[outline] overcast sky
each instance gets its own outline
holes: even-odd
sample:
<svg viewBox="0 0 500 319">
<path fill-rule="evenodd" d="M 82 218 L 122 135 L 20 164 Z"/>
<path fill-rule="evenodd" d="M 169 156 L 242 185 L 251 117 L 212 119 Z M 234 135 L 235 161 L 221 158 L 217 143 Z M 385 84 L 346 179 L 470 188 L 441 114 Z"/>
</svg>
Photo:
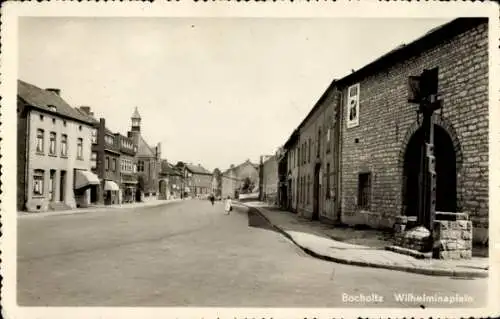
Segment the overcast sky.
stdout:
<svg viewBox="0 0 500 319">
<path fill-rule="evenodd" d="M 152 146 L 161 141 L 163 158 L 173 162 L 181 160 L 201 164 L 211 170 L 217 167 L 223 169 L 248 159 L 257 162 L 260 155 L 272 153 L 286 141 L 292 131 L 303 119 L 333 79 L 340 78 L 361 67 L 401 44 L 408 43 L 449 20 L 425 19 L 263 19 L 109 18 L 21 18 L 19 25 L 19 78 L 42 88 L 52 87 L 60 88 L 62 97 L 73 106 L 89 105 L 97 117 L 105 117 L 108 129 L 125 134 L 130 126 L 130 118 L 136 105 L 142 115 L 142 134 Z"/>
</svg>

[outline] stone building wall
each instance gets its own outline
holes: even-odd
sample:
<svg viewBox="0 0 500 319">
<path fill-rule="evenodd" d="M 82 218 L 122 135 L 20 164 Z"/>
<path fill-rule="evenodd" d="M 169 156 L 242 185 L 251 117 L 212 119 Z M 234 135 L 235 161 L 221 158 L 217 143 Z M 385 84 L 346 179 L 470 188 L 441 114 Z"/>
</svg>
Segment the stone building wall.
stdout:
<svg viewBox="0 0 500 319">
<path fill-rule="evenodd" d="M 417 106 L 407 102 L 407 82 L 409 76 L 420 74 L 424 69 L 439 68 L 439 88 L 443 101 L 443 107 L 435 116 L 435 123 L 446 131 L 452 141 L 456 159 L 457 187 L 457 211 L 468 213 L 473 223 L 475 241 L 483 241 L 487 238 L 488 216 L 488 26 L 486 21 L 410 58 L 397 62 L 387 69 L 383 69 L 362 78 L 354 79 L 342 87 L 344 110 L 346 103 L 347 86 L 360 83 L 359 126 L 347 129 L 345 109 L 342 126 L 342 205 L 343 221 L 353 224 L 359 223 L 368 224 L 375 227 L 392 227 L 395 217 L 403 213 L 403 166 L 406 147 L 411 137 L 419 126 L 416 112 Z M 369 209 L 362 210 L 358 208 L 358 175 L 362 172 L 371 172 L 371 189 Z"/>
</svg>

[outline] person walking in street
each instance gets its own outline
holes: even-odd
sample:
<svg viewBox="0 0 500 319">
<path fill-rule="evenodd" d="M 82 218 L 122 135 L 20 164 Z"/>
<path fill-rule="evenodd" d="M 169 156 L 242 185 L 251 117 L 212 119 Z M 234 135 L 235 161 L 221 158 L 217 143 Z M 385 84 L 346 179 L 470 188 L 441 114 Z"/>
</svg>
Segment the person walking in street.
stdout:
<svg viewBox="0 0 500 319">
<path fill-rule="evenodd" d="M 213 194 L 211 194 L 209 199 L 210 199 L 212 206 L 214 205 L 214 201 L 215 199 Z"/>
<path fill-rule="evenodd" d="M 229 215 L 231 210 L 232 210 L 232 205 L 231 198 L 228 196 L 226 200 L 225 207 L 225 211 L 227 215 Z"/>
</svg>

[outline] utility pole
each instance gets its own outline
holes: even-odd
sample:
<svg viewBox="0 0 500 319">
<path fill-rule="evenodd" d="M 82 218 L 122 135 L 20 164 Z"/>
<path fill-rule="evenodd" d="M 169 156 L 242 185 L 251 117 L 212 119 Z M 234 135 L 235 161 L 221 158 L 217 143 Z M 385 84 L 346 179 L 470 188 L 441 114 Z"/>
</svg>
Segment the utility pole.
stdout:
<svg viewBox="0 0 500 319">
<path fill-rule="evenodd" d="M 423 115 L 422 128 L 423 134 L 422 149 L 420 162 L 419 179 L 418 224 L 424 226 L 432 232 L 433 221 L 435 217 L 436 195 L 436 178 L 434 148 L 434 132 L 433 117 L 436 110 L 441 108 L 441 102 L 438 95 L 438 67 L 430 70 L 424 70 L 420 76 L 411 76 L 409 79 L 409 90 L 410 96 L 408 101 L 411 103 L 419 103 L 418 113 Z"/>
</svg>

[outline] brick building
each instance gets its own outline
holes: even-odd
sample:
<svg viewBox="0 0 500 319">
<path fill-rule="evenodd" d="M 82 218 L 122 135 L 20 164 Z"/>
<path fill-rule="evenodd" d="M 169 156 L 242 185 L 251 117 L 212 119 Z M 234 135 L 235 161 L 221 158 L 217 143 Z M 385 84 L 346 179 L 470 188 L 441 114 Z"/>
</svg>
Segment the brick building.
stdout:
<svg viewBox="0 0 500 319">
<path fill-rule="evenodd" d="M 185 168 L 190 174 L 192 182 L 191 188 L 192 196 L 206 196 L 210 194 L 212 190 L 212 173 L 199 164 L 197 165 L 186 163 Z"/>
<path fill-rule="evenodd" d="M 99 183 L 98 177 L 90 171 L 91 164 L 91 138 L 93 130 L 93 124 L 89 119 L 65 102 L 58 89 L 42 89 L 23 81 L 19 80 L 17 98 L 17 143 L 18 147 L 17 166 L 17 210 L 25 210 L 33 212 L 66 209 L 78 207 L 85 207 L 89 205 L 91 189 L 95 188 Z"/>
<path fill-rule="evenodd" d="M 152 147 L 146 142 L 141 134 L 141 118 L 136 107 L 131 119 L 131 130 L 129 131 L 127 136 L 132 139 L 137 147 L 137 151 L 136 155 L 137 163 L 138 187 L 142 199 L 156 199 L 158 196 L 160 185 L 159 175 L 161 168 L 161 145 L 159 142 L 156 147 Z"/>
<path fill-rule="evenodd" d="M 121 202 L 120 186 L 120 148 L 114 134 L 110 130 L 106 128 L 105 119 L 101 117 L 98 122 L 93 116 L 89 106 L 81 106 L 78 110 L 89 118 L 93 122 L 94 130 L 92 136 L 91 171 L 99 177 L 100 183 L 100 187 L 91 192 L 91 203 L 103 203 L 107 205 L 118 204 Z"/>
<path fill-rule="evenodd" d="M 417 118 L 416 106 L 408 102 L 408 78 L 419 75 L 423 70 L 437 68 L 442 108 L 434 116 L 437 192 L 436 207 L 438 211 L 468 213 L 472 221 L 474 241 L 484 243 L 488 237 L 488 20 L 481 18 L 460 18 L 432 30 L 412 43 L 399 47 L 346 77 L 333 81 L 311 111 L 285 144 L 288 160 L 288 176 L 291 186 L 290 206 L 306 217 L 353 224 L 364 224 L 379 228 L 392 227 L 397 216 L 415 216 L 417 204 L 420 146 L 422 142 L 421 119 Z"/>
<path fill-rule="evenodd" d="M 437 185 L 436 211 L 469 213 L 474 227 L 474 240 L 482 243 L 487 237 L 488 215 L 488 20 L 476 17 L 455 20 L 434 30 L 406 46 L 402 46 L 336 83 L 343 95 L 342 148 L 342 219 L 347 222 L 363 223 L 378 227 L 391 227 L 397 215 L 416 216 L 419 162 L 422 134 L 416 112 L 416 106 L 408 103 L 407 84 L 409 76 L 419 75 L 425 69 L 438 68 L 439 90 L 444 105 L 434 116 L 434 140 L 436 161 Z M 357 115 L 354 121 L 349 121 L 347 106 L 348 99 L 357 101 Z"/>
<path fill-rule="evenodd" d="M 183 186 L 182 172 L 173 165 L 166 160 L 162 160 L 161 165 L 160 180 L 165 180 L 165 191 L 160 191 L 160 199 L 180 198 L 181 196 L 182 184 Z"/>
<path fill-rule="evenodd" d="M 137 147 L 132 139 L 119 133 L 115 133 L 115 140 L 118 145 L 118 149 L 120 153 L 119 161 L 120 161 L 119 173 L 120 177 L 119 183 L 121 196 L 121 202 L 126 203 L 134 202 L 141 199 L 137 195 L 138 180 L 137 175 L 137 166 L 136 159 Z"/>
</svg>

